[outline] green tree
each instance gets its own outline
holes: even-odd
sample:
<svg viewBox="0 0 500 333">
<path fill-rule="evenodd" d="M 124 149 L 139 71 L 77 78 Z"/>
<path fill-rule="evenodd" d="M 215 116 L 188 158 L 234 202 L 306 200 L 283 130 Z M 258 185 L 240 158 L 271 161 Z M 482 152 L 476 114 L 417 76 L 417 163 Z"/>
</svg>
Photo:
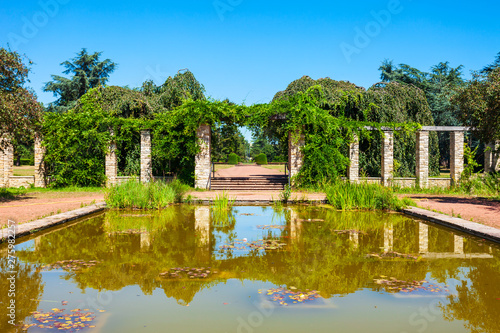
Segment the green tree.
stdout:
<svg viewBox="0 0 500 333">
<path fill-rule="evenodd" d="M 46 83 L 43 89 L 47 92 L 53 92 L 54 96 L 59 97 L 56 101 L 50 104 L 48 110 L 50 111 L 63 112 L 76 106 L 76 101 L 91 89 L 106 84 L 111 73 L 113 73 L 117 65 L 109 59 L 99 61 L 102 52 L 96 52 L 90 55 L 84 47 L 76 57 L 68 61 L 64 61 L 61 65 L 65 67 L 64 74 L 73 76 L 69 78 L 57 75 L 52 75 L 53 81 Z"/>
<path fill-rule="evenodd" d="M 486 143 L 500 140 L 500 68 L 496 68 L 490 74 L 475 74 L 473 78 L 463 87 L 459 89 L 457 95 L 452 98 L 452 103 L 459 108 L 462 121 L 467 125 L 474 127 L 479 138 Z"/>
<path fill-rule="evenodd" d="M 0 48 L 0 134 L 9 134 L 16 142 L 22 142 L 30 138 L 39 127 L 43 109 L 42 105 L 37 101 L 36 96 L 33 91 L 25 87 L 25 83 L 30 81 L 27 80 L 29 69 L 23 62 L 23 57 L 16 52 L 8 50 L 4 48 Z M 31 61 L 27 60 L 30 65 Z"/>
<path fill-rule="evenodd" d="M 174 77 L 170 77 L 160 86 L 156 86 L 153 81 L 149 80 L 143 83 L 141 90 L 146 96 L 155 98 L 154 104 L 158 107 L 158 112 L 163 109 L 169 111 L 173 110 L 176 107 L 182 105 L 183 101 L 188 99 L 197 100 L 205 100 L 205 88 L 195 77 L 193 73 L 186 69 L 184 72 L 179 71 Z"/>
<path fill-rule="evenodd" d="M 499 51 L 495 60 L 492 64 L 485 66 L 481 71 L 482 74 L 489 74 L 494 70 L 500 67 L 500 53 Z"/>
</svg>

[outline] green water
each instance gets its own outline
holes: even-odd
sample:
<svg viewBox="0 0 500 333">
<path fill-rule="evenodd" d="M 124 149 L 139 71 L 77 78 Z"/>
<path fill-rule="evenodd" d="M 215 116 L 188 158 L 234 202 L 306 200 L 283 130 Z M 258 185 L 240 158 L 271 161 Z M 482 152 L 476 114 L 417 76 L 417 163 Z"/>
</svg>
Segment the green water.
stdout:
<svg viewBox="0 0 500 333">
<path fill-rule="evenodd" d="M 15 285 L 16 323 L 22 322 L 29 332 L 75 331 L 82 327 L 82 332 L 392 332 L 500 332 L 500 251 L 496 245 L 397 214 L 370 212 L 340 212 L 324 207 L 291 207 L 280 209 L 269 207 L 234 207 L 230 214 L 215 212 L 208 206 L 172 206 L 160 212 L 110 211 L 94 217 L 47 231 L 36 237 L 19 239 L 15 247 L 17 260 Z M 11 276 L 6 255 L 6 245 L 2 245 L 0 267 L 0 332 L 22 331 L 8 323 L 9 285 L 7 278 Z"/>
</svg>

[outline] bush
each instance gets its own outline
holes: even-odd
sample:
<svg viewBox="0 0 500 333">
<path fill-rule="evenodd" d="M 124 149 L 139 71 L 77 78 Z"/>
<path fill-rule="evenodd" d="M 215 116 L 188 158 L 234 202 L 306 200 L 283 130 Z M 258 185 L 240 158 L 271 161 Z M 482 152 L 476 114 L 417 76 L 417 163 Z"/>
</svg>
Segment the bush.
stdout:
<svg viewBox="0 0 500 333">
<path fill-rule="evenodd" d="M 268 164 L 267 160 L 267 156 L 263 153 L 262 153 L 258 155 L 254 158 L 255 163 L 259 165 L 266 165 Z"/>
<path fill-rule="evenodd" d="M 361 209 L 374 210 L 399 210 L 413 203 L 408 199 L 400 199 L 393 193 L 391 189 L 374 184 L 352 184 L 348 182 L 338 181 L 338 182 L 328 185 L 325 190 L 327 197 L 329 203 L 338 209 L 345 210 Z"/>
<path fill-rule="evenodd" d="M 234 153 L 230 153 L 232 154 L 229 154 L 228 159 L 228 164 L 230 164 L 234 165 L 238 164 L 239 160 L 239 156 Z"/>
<path fill-rule="evenodd" d="M 183 195 L 187 189 L 187 186 L 180 183 L 179 181 L 175 180 L 171 183 L 156 182 L 142 183 L 134 179 L 108 189 L 105 200 L 109 208 L 128 208 L 151 209 L 160 209 L 169 205 L 177 201 L 181 201 Z"/>
</svg>

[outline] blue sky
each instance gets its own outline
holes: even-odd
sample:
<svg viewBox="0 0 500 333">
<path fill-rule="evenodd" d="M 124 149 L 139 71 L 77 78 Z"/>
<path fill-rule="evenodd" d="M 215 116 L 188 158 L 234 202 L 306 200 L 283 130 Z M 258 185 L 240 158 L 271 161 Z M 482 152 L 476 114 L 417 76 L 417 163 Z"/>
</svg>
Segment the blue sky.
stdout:
<svg viewBox="0 0 500 333">
<path fill-rule="evenodd" d="M 49 103 L 55 99 L 52 94 L 42 92 L 43 83 L 51 80 L 51 74 L 61 74 L 63 69 L 60 63 L 71 58 L 84 46 L 90 52 L 103 51 L 102 59 L 109 58 L 119 65 L 108 84 L 135 87 L 147 79 L 153 79 L 158 85 L 180 69 L 189 68 L 206 88 L 207 94 L 217 99 L 229 98 L 232 102 L 250 104 L 269 102 L 277 91 L 283 90 L 292 81 L 306 74 L 313 78 L 330 77 L 337 80 L 347 80 L 367 88 L 379 81 L 379 65 L 386 58 L 424 70 L 442 61 L 449 61 L 452 66 L 464 65 L 464 72 L 468 78 L 471 70 L 477 70 L 492 62 L 500 49 L 500 4 L 496 1 L 413 1 L 409 0 L 359 1 L 271 1 L 249 0 L 165 1 L 24 0 L 2 2 L 0 10 L 0 46 L 5 47 L 9 42 L 12 49 L 25 54 L 34 62 L 30 76 L 32 86 L 42 102 Z"/>
</svg>

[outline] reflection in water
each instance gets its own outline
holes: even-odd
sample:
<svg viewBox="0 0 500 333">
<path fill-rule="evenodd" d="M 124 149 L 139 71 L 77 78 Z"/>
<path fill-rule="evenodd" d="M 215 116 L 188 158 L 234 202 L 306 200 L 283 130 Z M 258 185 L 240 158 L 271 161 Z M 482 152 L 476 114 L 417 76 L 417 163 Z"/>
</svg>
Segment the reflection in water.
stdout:
<svg viewBox="0 0 500 333">
<path fill-rule="evenodd" d="M 360 293 L 372 291 L 374 298 L 380 292 L 402 298 L 408 296 L 400 289 L 381 285 L 387 280 L 391 287 L 403 283 L 430 280 L 443 285 L 460 281 L 460 285 L 440 301 L 443 314 L 447 320 L 462 320 L 469 330 L 493 332 L 500 312 L 499 289 L 500 256 L 498 249 L 489 244 L 395 214 L 372 212 L 339 212 L 325 207 L 261 208 L 255 207 L 236 207 L 228 215 L 227 223 L 221 223 L 221 215 L 214 215 L 210 207 L 185 205 L 171 207 L 160 212 L 110 211 L 103 215 L 36 238 L 33 247 L 20 249 L 17 254 L 23 264 L 27 292 L 22 298 L 24 312 L 19 315 L 20 320 L 38 307 L 37 300 L 44 289 L 39 267 L 67 260 L 80 260 L 97 264 L 78 268 L 62 266 L 59 270 L 61 279 L 85 292 L 92 291 L 120 291 L 136 285 L 144 295 L 154 295 L 158 289 L 181 305 L 189 305 L 199 296 L 216 293 L 219 288 L 233 279 L 270 284 L 284 289 L 310 291 L 324 299 L 341 296 L 359 297 Z M 169 272 L 197 271 L 211 271 L 208 276 L 159 274 Z M 398 301 L 394 301 L 387 308 L 399 309 Z M 401 326 L 398 331 L 415 329 Z M 300 301 L 300 293 L 294 292 L 294 296 Z M 325 312 L 324 322 L 330 318 Z M 407 319 L 400 325 L 409 325 Z M 232 293 L 239 294 L 235 286 Z"/>
</svg>

